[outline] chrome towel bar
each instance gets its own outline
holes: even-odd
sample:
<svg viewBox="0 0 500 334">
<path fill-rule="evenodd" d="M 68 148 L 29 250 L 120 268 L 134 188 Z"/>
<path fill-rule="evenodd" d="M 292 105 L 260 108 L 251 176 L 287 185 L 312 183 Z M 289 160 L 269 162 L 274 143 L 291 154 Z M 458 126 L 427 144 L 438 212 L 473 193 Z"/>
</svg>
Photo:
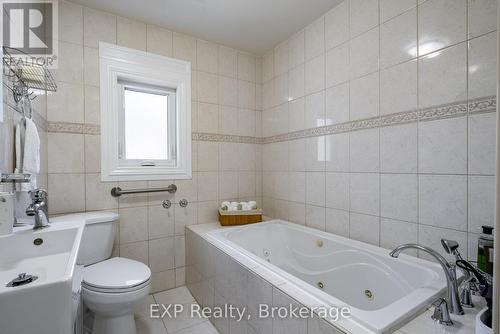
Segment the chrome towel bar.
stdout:
<svg viewBox="0 0 500 334">
<path fill-rule="evenodd" d="M 111 195 L 114 197 L 120 197 L 121 195 L 130 194 L 142 193 L 161 192 L 168 192 L 172 194 L 176 192 L 178 187 L 174 184 L 172 184 L 167 187 L 161 188 L 139 189 L 122 190 L 120 187 L 115 187 L 111 189 Z"/>
</svg>

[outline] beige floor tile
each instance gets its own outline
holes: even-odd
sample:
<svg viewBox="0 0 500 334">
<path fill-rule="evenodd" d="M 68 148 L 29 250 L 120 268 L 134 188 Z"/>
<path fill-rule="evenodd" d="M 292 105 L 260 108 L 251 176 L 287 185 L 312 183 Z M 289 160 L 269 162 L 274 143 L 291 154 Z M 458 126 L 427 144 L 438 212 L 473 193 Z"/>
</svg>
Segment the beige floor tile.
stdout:
<svg viewBox="0 0 500 334">
<path fill-rule="evenodd" d="M 219 334 L 218 330 L 208 321 L 206 321 L 202 323 L 182 330 L 177 332 L 174 333 L 176 334 Z"/>
<path fill-rule="evenodd" d="M 158 293 L 154 294 L 154 297 L 157 303 L 166 304 L 181 303 L 183 304 L 195 301 L 189 290 L 184 286 L 173 289 L 168 290 Z"/>
<path fill-rule="evenodd" d="M 167 334 L 167 331 L 163 323 L 160 319 L 152 319 L 148 317 L 144 317 L 136 319 L 136 322 L 137 334 Z"/>
</svg>

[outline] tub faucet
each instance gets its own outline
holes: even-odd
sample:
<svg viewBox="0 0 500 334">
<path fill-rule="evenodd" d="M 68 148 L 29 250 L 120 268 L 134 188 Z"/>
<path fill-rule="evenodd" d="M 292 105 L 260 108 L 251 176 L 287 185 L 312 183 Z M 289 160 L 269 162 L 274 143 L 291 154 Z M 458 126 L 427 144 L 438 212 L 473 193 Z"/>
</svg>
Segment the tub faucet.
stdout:
<svg viewBox="0 0 500 334">
<path fill-rule="evenodd" d="M 38 229 L 46 227 L 49 225 L 48 206 L 48 195 L 46 190 L 42 189 L 37 189 L 30 192 L 32 202 L 27 208 L 25 213 L 29 216 L 34 216 L 35 220 L 33 229 Z"/>
<path fill-rule="evenodd" d="M 439 302 L 433 315 L 433 319 L 444 325 L 451 325 L 453 324 L 449 315 L 449 311 L 454 314 L 460 315 L 465 314 L 459 300 L 458 291 L 458 285 L 456 275 L 456 266 L 451 264 L 442 256 L 434 250 L 428 247 L 417 244 L 402 244 L 388 254 L 396 259 L 402 251 L 406 249 L 416 249 L 427 253 L 436 259 L 444 271 L 447 282 L 447 298 Z"/>
<path fill-rule="evenodd" d="M 470 308 L 474 307 L 472 300 L 472 293 L 479 291 L 479 289 L 476 278 L 472 275 L 469 270 L 461 269 L 464 275 L 461 287 L 462 289 L 460 293 L 460 302 L 463 307 Z M 451 255 L 455 256 L 456 262 L 460 261 L 464 261 L 458 249 L 459 245 L 455 240 L 441 239 L 441 243 L 446 252 Z"/>
</svg>

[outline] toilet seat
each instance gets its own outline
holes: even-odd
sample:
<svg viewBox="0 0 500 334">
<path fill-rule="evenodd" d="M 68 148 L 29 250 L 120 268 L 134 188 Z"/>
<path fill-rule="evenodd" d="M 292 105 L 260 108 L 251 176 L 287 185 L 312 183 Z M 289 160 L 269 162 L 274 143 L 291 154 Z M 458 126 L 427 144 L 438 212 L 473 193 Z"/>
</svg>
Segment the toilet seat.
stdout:
<svg viewBox="0 0 500 334">
<path fill-rule="evenodd" d="M 109 288 L 101 288 L 90 285 L 84 282 L 82 282 L 82 287 L 89 291 L 102 293 L 106 293 L 113 294 L 122 293 L 133 292 L 141 289 L 151 284 L 151 282 L 149 278 L 148 280 L 139 285 L 136 285 L 132 287 L 128 288 L 113 289 Z"/>
<path fill-rule="evenodd" d="M 151 271 L 148 266 L 140 262 L 119 257 L 115 257 L 86 267 L 84 271 L 82 285 L 85 289 L 97 292 L 106 293 L 124 293 L 139 290 L 150 284 Z"/>
</svg>

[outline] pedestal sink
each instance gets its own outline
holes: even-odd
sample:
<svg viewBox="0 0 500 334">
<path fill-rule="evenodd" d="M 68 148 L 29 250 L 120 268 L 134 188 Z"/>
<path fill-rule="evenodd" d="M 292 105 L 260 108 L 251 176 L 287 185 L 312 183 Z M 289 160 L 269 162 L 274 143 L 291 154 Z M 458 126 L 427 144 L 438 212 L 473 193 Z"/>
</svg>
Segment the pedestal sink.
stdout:
<svg viewBox="0 0 500 334">
<path fill-rule="evenodd" d="M 72 333 L 72 282 L 75 265 L 84 225 L 83 221 L 75 220 L 66 224 L 54 224 L 47 228 L 35 231 L 28 227 L 23 229 L 17 229 L 14 234 L 0 237 L 0 333 L 5 334 L 26 334 L 30 333 L 45 334 L 67 334 Z"/>
</svg>

